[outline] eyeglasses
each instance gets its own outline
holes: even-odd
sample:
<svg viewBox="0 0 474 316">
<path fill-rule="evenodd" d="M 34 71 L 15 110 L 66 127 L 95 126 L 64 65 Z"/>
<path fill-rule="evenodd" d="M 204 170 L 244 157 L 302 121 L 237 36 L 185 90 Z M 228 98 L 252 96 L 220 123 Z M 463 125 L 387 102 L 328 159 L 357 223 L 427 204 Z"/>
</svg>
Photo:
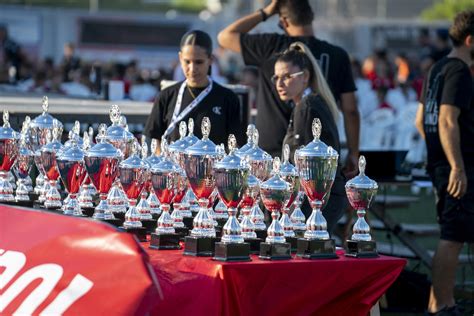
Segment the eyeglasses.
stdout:
<svg viewBox="0 0 474 316">
<path fill-rule="evenodd" d="M 305 71 L 302 71 L 294 73 L 291 74 L 287 74 L 283 76 L 280 77 L 280 76 L 275 75 L 271 77 L 271 82 L 276 85 L 279 80 L 282 80 L 285 85 L 287 85 L 291 79 L 292 79 L 305 73 L 303 72 Z"/>
</svg>

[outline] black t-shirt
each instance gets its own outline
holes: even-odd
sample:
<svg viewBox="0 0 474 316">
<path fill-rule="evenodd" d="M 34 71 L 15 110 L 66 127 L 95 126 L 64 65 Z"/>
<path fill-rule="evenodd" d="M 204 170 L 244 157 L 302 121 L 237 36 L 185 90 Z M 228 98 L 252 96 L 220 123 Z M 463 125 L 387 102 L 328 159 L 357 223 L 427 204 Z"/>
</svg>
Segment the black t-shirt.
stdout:
<svg viewBox="0 0 474 316">
<path fill-rule="evenodd" d="M 474 116 L 473 93 L 473 83 L 469 68 L 461 59 L 445 57 L 433 65 L 424 83 L 420 102 L 424 104 L 423 123 L 426 139 L 428 158 L 428 171 L 439 166 L 450 166 L 446 157 L 440 141 L 438 121 L 440 105 L 444 104 L 458 107 L 461 112 L 458 120 L 460 131 L 461 152 L 465 165 L 474 166 Z"/>
<path fill-rule="evenodd" d="M 347 53 L 341 48 L 317 39 L 313 36 L 303 37 L 291 37 L 274 33 L 272 34 L 242 34 L 240 38 L 243 58 L 247 65 L 253 65 L 260 68 L 259 87 L 257 97 L 257 103 L 258 113 L 256 123 L 260 137 L 260 146 L 274 156 L 280 156 L 282 143 L 288 124 L 292 108 L 281 101 L 275 88 L 270 79 L 274 72 L 274 66 L 278 53 L 288 48 L 292 42 L 300 41 L 306 44 L 310 49 L 317 60 L 336 100 L 339 101 L 341 94 L 355 91 L 356 89 L 351 70 L 350 60 Z"/>
<path fill-rule="evenodd" d="M 327 104 L 322 97 L 316 94 L 310 94 L 302 100 L 300 104 L 296 105 L 292 112 L 290 120 L 284 140 L 284 143 L 290 145 L 290 156 L 292 163 L 295 150 L 310 143 L 314 138 L 312 134 L 312 123 L 314 118 L 319 118 L 321 122 L 322 128 L 320 139 L 327 145 L 332 147 L 340 154 L 340 145 L 339 136 L 336 124 Z M 344 192 L 345 178 L 342 174 L 341 169 L 341 163 L 339 162 L 335 180 L 331 192 L 341 195 L 345 194 Z"/>
<path fill-rule="evenodd" d="M 201 122 L 204 117 L 209 117 L 211 124 L 211 129 L 209 137 L 215 144 L 227 143 L 228 134 L 234 134 L 239 144 L 245 143 L 241 135 L 244 135 L 244 128 L 241 123 L 240 106 L 237 94 L 213 81 L 213 87 L 210 92 L 183 120 L 187 121 L 189 118 L 193 118 L 195 126 L 194 133 L 198 138 L 202 138 L 201 129 Z M 163 90 L 156 99 L 149 117 L 146 124 L 144 133 L 149 137 L 160 140 L 169 125 L 171 121 L 182 82 L 178 83 Z M 195 99 L 186 87 L 184 90 L 180 113 Z M 179 121 L 167 140 L 174 141 L 179 139 Z M 197 97 L 205 88 L 191 88 L 192 93 Z"/>
</svg>

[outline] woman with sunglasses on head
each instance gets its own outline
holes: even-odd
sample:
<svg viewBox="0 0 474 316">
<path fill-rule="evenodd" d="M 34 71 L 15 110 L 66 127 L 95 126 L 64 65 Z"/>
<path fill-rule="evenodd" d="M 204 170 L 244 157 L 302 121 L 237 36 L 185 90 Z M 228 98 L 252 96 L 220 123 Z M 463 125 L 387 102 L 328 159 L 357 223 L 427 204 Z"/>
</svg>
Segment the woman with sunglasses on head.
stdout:
<svg viewBox="0 0 474 316">
<path fill-rule="evenodd" d="M 300 147 L 306 145 L 314 139 L 312 132 L 312 123 L 314 118 L 319 118 L 322 125 L 321 140 L 329 146 L 331 146 L 340 153 L 340 147 L 339 136 L 336 124 L 339 114 L 335 100 L 327 83 L 323 76 L 316 60 L 307 47 L 302 42 L 295 42 L 284 52 L 278 56 L 274 69 L 274 75 L 272 79 L 281 101 L 294 103 L 289 125 L 283 143 L 289 145 L 291 150 L 291 159 L 293 159 L 294 151 Z M 331 190 L 330 199 L 322 211 L 327 221 L 328 232 L 331 233 L 347 206 L 347 200 L 344 187 L 346 180 L 341 171 L 341 164 L 339 163 L 336 177 Z M 305 203 L 303 210 L 308 217 L 310 210 L 309 204 Z"/>
<path fill-rule="evenodd" d="M 161 91 L 155 102 L 151 113 L 146 124 L 144 134 L 151 138 L 159 140 L 164 136 L 170 141 L 176 141 L 179 137 L 178 125 L 180 121 L 187 120 L 193 117 L 195 126 L 194 134 L 201 139 L 201 122 L 204 117 L 209 117 L 211 122 L 211 129 L 209 137 L 215 144 L 227 143 L 227 138 L 230 133 L 238 137 L 244 134 L 240 120 L 240 110 L 239 99 L 235 93 L 213 81 L 209 76 L 212 62 L 212 41 L 208 34 L 199 30 L 193 30 L 186 33 L 181 39 L 179 56 L 180 64 L 187 79 Z M 156 146 L 158 151 L 160 146 Z"/>
</svg>

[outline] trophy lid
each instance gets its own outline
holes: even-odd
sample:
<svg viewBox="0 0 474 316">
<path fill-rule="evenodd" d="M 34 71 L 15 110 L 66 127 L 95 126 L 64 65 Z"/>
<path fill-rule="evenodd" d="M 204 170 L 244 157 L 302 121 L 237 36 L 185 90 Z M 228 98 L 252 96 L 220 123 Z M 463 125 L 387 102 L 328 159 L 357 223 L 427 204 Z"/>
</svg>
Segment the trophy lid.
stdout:
<svg viewBox="0 0 474 316">
<path fill-rule="evenodd" d="M 65 161 L 78 162 L 83 161 L 84 156 L 84 152 L 80 146 L 79 145 L 76 139 L 73 139 L 69 147 L 65 148 L 57 158 L 57 160 Z"/>
<path fill-rule="evenodd" d="M 261 184 L 260 187 L 262 189 L 267 189 L 271 191 L 286 191 L 289 195 L 290 189 L 290 184 L 286 181 L 280 176 L 280 171 L 281 163 L 279 158 L 275 157 L 273 160 L 273 170 L 272 172 L 273 176 L 269 179 Z"/>
<path fill-rule="evenodd" d="M 246 151 L 250 150 L 253 146 L 254 143 L 253 138 L 254 140 L 254 135 L 256 128 L 254 124 L 249 124 L 247 128 L 246 134 L 247 136 L 247 143 L 240 148 L 236 150 L 236 155 L 243 157 Z"/>
<path fill-rule="evenodd" d="M 185 152 L 186 154 L 202 156 L 208 155 L 215 156 L 220 155 L 217 147 L 208 137 L 211 129 L 211 125 L 210 121 L 208 117 L 204 117 L 202 121 L 201 127 L 203 138 L 190 147 L 186 148 Z"/>
<path fill-rule="evenodd" d="M 162 161 L 163 157 L 161 156 L 156 155 L 156 150 L 158 145 L 158 141 L 155 139 L 153 139 L 152 138 L 150 147 L 151 155 L 144 160 L 146 161 L 152 166 Z"/>
<path fill-rule="evenodd" d="M 49 142 L 41 148 L 41 152 L 53 152 L 55 153 L 62 150 L 64 148 L 63 143 L 62 145 L 59 139 L 60 139 L 60 132 L 62 129 L 62 125 L 60 125 L 59 121 L 55 119 L 53 121 L 52 137 L 52 141 Z M 47 138 L 51 140 L 51 132 L 49 129 L 47 132 Z"/>
<path fill-rule="evenodd" d="M 188 123 L 188 136 L 185 137 L 185 139 L 188 143 L 188 147 L 193 145 L 200 140 L 193 134 L 194 130 L 194 120 L 191 118 L 189 118 Z"/>
<path fill-rule="evenodd" d="M 359 175 L 358 175 L 347 182 L 345 186 L 346 188 L 365 189 L 378 189 L 378 185 L 377 182 L 371 179 L 365 175 L 366 161 L 365 157 L 362 154 L 359 158 Z"/>
<path fill-rule="evenodd" d="M 90 157 L 116 158 L 121 157 L 121 152 L 117 149 L 111 144 L 106 142 L 105 136 L 106 130 L 106 124 L 100 124 L 96 140 L 100 142 L 97 143 L 85 153 L 85 156 Z"/>
<path fill-rule="evenodd" d="M 166 173 L 177 172 L 178 170 L 178 166 L 173 162 L 169 158 L 169 147 L 167 142 L 166 139 L 163 139 L 161 149 L 162 147 L 162 154 L 161 161 L 151 167 L 151 172 L 154 173 Z"/>
<path fill-rule="evenodd" d="M 3 113 L 3 125 L 0 129 L 0 139 L 3 140 L 13 139 L 17 139 L 19 138 L 19 134 L 10 127 L 9 118 L 9 114 L 8 110 L 4 110 Z"/>
<path fill-rule="evenodd" d="M 236 148 L 237 144 L 235 136 L 231 133 L 228 138 L 228 144 L 229 154 L 219 161 L 214 164 L 214 169 L 223 169 L 230 170 L 228 169 L 248 170 L 249 166 L 247 162 L 243 159 L 236 155 Z"/>
<path fill-rule="evenodd" d="M 120 109 L 118 105 L 112 105 L 109 112 L 110 118 L 112 125 L 107 128 L 106 135 L 105 134 L 106 139 L 110 141 L 123 140 L 129 139 L 129 136 L 127 132 L 123 126 L 122 127 L 120 123 L 121 117 L 121 113 Z"/>
<path fill-rule="evenodd" d="M 83 145 L 83 140 L 80 136 L 80 125 L 79 121 L 76 120 L 72 129 L 69 133 L 68 136 L 68 142 L 67 140 L 64 144 L 65 147 L 69 147 L 70 146 L 75 142 L 80 146 L 82 147 Z"/>
<path fill-rule="evenodd" d="M 246 156 L 249 156 L 250 161 L 271 161 L 272 159 L 271 155 L 269 154 L 258 146 L 259 135 L 258 130 L 254 129 L 253 140 L 253 147 L 247 151 L 245 153 Z"/>
<path fill-rule="evenodd" d="M 289 145 L 285 143 L 283 151 L 283 162 L 281 166 L 280 171 L 281 176 L 285 177 L 288 176 L 298 176 L 297 168 L 289 162 L 290 150 Z"/>
<path fill-rule="evenodd" d="M 250 172 L 248 176 L 247 183 L 248 187 L 251 188 L 259 187 L 259 183 L 260 183 L 259 179 L 252 174 Z"/>
<path fill-rule="evenodd" d="M 190 144 L 186 138 L 187 129 L 186 122 L 182 121 L 181 121 L 179 125 L 179 131 L 180 139 L 169 145 L 168 148 L 170 152 L 184 152 L 185 149 L 190 146 Z"/>
<path fill-rule="evenodd" d="M 314 118 L 312 125 L 312 132 L 314 137 L 313 141 L 308 144 L 304 147 L 300 149 L 296 152 L 296 156 L 301 157 L 301 156 L 308 157 L 337 157 L 339 156 L 336 150 L 322 142 L 320 138 L 322 127 L 321 123 L 319 118 Z"/>
<path fill-rule="evenodd" d="M 53 116 L 48 113 L 49 105 L 48 97 L 44 96 L 42 100 L 42 107 L 43 111 L 42 114 L 34 118 L 31 123 L 31 127 L 44 128 L 52 129 L 53 127 L 53 122 L 55 119 Z M 61 122 L 58 121 L 61 128 L 63 127 Z"/>
<path fill-rule="evenodd" d="M 132 146 L 132 151 L 130 157 L 129 157 L 120 163 L 119 167 L 122 169 L 147 169 L 148 167 L 148 163 L 141 159 L 138 154 L 139 146 L 137 141 L 135 141 Z"/>
</svg>

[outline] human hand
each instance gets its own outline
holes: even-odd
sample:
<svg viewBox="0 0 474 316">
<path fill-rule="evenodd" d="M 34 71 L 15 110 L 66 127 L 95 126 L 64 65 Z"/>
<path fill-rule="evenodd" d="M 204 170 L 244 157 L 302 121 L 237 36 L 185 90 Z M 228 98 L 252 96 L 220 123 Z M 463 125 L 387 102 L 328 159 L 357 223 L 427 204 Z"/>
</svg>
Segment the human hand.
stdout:
<svg viewBox="0 0 474 316">
<path fill-rule="evenodd" d="M 455 198 L 459 199 L 466 193 L 467 187 L 467 179 L 465 171 L 461 169 L 453 168 L 452 168 L 450 172 L 448 185 L 447 190 L 448 193 Z"/>
<path fill-rule="evenodd" d="M 358 155 L 356 155 L 349 153 L 346 158 L 346 160 L 345 164 L 342 169 L 342 171 L 347 178 L 350 179 L 356 176 L 358 172 L 358 159 L 359 159 Z"/>
<path fill-rule="evenodd" d="M 278 13 L 278 4 L 279 0 L 272 0 L 270 4 L 269 4 L 263 9 L 265 13 L 268 17 L 270 17 Z"/>
</svg>

